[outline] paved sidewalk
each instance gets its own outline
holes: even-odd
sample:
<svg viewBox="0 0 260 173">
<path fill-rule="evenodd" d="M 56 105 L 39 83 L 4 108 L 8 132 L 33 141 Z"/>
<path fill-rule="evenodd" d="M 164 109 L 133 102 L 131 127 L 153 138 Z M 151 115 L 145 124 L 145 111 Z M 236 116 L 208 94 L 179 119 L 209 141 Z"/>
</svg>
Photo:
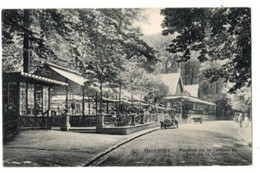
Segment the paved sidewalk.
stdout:
<svg viewBox="0 0 260 173">
<path fill-rule="evenodd" d="M 87 133 L 71 132 L 73 131 L 66 132 L 55 130 L 36 130 L 22 131 L 20 135 L 13 141 L 8 143 L 3 146 L 3 161 L 4 166 L 21 166 L 25 167 L 38 166 L 83 166 L 87 164 L 100 155 L 110 150 L 127 141 L 137 137 L 155 130 L 159 129 L 159 127 L 155 128 L 149 129 L 126 135 L 112 135 L 91 133 Z"/>
<path fill-rule="evenodd" d="M 251 146 L 252 144 L 252 122 L 247 123 L 249 124 L 244 123 L 243 122 L 242 127 L 239 127 L 238 125 L 238 129 L 239 133 L 245 142 L 249 143 L 247 144 Z"/>
</svg>

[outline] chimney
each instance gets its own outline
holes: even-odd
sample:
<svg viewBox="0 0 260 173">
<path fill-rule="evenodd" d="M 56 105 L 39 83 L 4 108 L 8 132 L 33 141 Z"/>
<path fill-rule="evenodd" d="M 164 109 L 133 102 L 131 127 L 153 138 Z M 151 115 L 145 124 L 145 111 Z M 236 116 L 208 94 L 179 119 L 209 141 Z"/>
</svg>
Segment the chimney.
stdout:
<svg viewBox="0 0 260 173">
<path fill-rule="evenodd" d="M 24 27 L 27 31 L 24 31 L 23 42 L 23 72 L 24 72 L 28 73 L 30 70 L 30 45 L 29 36 L 29 32 L 28 32 L 30 26 L 29 15 L 29 10 L 24 9 Z"/>
</svg>

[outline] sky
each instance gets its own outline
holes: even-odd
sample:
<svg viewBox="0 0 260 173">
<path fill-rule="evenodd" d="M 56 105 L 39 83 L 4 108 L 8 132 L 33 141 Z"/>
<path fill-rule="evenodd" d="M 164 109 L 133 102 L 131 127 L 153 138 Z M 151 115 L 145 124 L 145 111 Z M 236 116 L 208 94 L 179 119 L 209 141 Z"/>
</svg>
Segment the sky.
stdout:
<svg viewBox="0 0 260 173">
<path fill-rule="evenodd" d="M 145 21 L 136 22 L 135 25 L 140 27 L 142 31 L 142 32 L 145 36 L 150 35 L 161 33 L 162 30 L 161 25 L 163 18 L 162 14 L 161 16 L 160 13 L 161 8 L 145 8 L 143 14 L 147 19 L 146 23 Z"/>
</svg>

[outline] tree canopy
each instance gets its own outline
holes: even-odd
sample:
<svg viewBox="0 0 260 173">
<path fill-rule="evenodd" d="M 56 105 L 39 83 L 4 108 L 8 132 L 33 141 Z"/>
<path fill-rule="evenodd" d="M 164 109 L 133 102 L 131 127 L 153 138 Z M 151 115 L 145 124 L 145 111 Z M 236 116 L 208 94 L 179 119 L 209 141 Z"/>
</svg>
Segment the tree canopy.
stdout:
<svg viewBox="0 0 260 173">
<path fill-rule="evenodd" d="M 86 85 L 94 84 L 100 87 L 102 97 L 102 90 L 103 84 L 110 88 L 121 87 L 123 82 L 121 73 L 126 70 L 125 67 L 130 60 L 136 62 L 136 66 L 150 72 L 154 70 L 154 65 L 157 61 L 154 49 L 140 38 L 142 35 L 139 28 L 133 26 L 133 21 L 141 19 L 141 9 L 60 9 L 6 10 L 2 10 L 3 31 L 2 37 L 3 43 L 3 71 L 21 71 L 21 67 L 23 62 L 23 58 L 22 54 L 25 49 L 23 42 L 26 38 L 29 43 L 28 51 L 31 57 L 31 69 L 28 71 L 33 73 L 33 69 L 39 67 L 39 61 L 45 59 L 49 61 L 78 71 L 88 78 Z"/>
<path fill-rule="evenodd" d="M 235 84 L 230 88 L 229 92 L 233 93 L 244 86 L 251 86 L 251 12 L 249 8 L 195 8 L 175 9 L 167 8 L 160 11 L 163 16 L 164 14 L 164 19 L 162 25 L 164 29 L 162 33 L 164 35 L 175 35 L 175 37 L 169 45 L 167 51 L 171 53 L 179 53 L 180 55 L 179 62 L 187 62 L 191 57 L 192 52 L 198 52 L 200 53 L 196 56 L 201 63 L 208 61 L 221 62 L 219 67 L 205 69 L 204 74 L 212 83 L 222 79 L 226 82 L 229 82 Z"/>
<path fill-rule="evenodd" d="M 22 43 L 24 33 L 29 33 L 30 49 L 33 59 L 42 58 L 50 61 L 57 60 L 58 64 L 60 60 L 67 61 L 70 67 L 78 69 L 82 68 L 84 63 L 81 58 L 85 59 L 92 55 L 93 49 L 97 49 L 97 42 L 99 42 L 103 47 L 108 44 L 112 46 L 117 45 L 114 49 L 114 51 L 123 52 L 126 58 L 137 58 L 147 70 L 153 70 L 148 66 L 145 65 L 150 62 L 156 63 L 156 59 L 154 55 L 154 50 L 138 37 L 141 35 L 139 29 L 132 26 L 132 22 L 140 17 L 140 9 L 56 9 L 33 9 L 31 10 L 2 10 L 2 17 L 3 25 L 2 29 L 3 51 L 3 61 L 8 63 L 8 59 L 15 59 L 22 64 L 21 54 L 14 56 L 19 53 L 13 54 L 9 53 L 11 48 L 14 52 L 13 46 L 17 47 L 17 52 L 23 50 Z M 14 70 L 16 68 L 5 68 L 9 65 L 4 63 L 4 69 L 10 71 Z M 25 11 L 29 12 L 29 17 L 25 18 Z M 29 27 L 25 27 L 26 23 Z"/>
</svg>

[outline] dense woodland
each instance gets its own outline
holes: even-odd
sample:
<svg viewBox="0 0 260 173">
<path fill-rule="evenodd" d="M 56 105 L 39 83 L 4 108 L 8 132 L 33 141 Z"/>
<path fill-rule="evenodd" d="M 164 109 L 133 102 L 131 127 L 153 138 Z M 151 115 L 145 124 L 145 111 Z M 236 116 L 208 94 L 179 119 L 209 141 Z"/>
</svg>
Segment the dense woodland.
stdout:
<svg viewBox="0 0 260 173">
<path fill-rule="evenodd" d="M 166 95 L 168 89 L 161 82 L 151 77 L 150 73 L 169 73 L 176 72 L 180 66 L 183 81 L 185 85 L 200 84 L 200 98 L 217 103 L 220 117 L 226 117 L 234 111 L 250 111 L 251 107 L 251 18 L 250 8 L 223 8 L 209 9 L 192 8 L 188 9 L 162 9 L 161 13 L 164 17 L 162 24 L 163 32 L 153 36 L 143 36 L 140 29 L 132 24 L 136 21 L 145 20 L 141 9 L 72 9 L 2 10 L 2 50 L 3 72 L 22 71 L 23 57 L 23 52 L 29 50 L 31 58 L 31 67 L 29 72 L 33 73 L 40 68 L 43 59 L 78 71 L 91 80 L 85 86 L 100 84 L 101 93 L 104 86 L 119 90 L 123 88 L 146 99 L 151 101 L 151 91 L 153 95 L 153 99 L 158 101 Z M 30 42 L 30 46 L 25 49 L 24 44 L 25 37 Z"/>
</svg>

